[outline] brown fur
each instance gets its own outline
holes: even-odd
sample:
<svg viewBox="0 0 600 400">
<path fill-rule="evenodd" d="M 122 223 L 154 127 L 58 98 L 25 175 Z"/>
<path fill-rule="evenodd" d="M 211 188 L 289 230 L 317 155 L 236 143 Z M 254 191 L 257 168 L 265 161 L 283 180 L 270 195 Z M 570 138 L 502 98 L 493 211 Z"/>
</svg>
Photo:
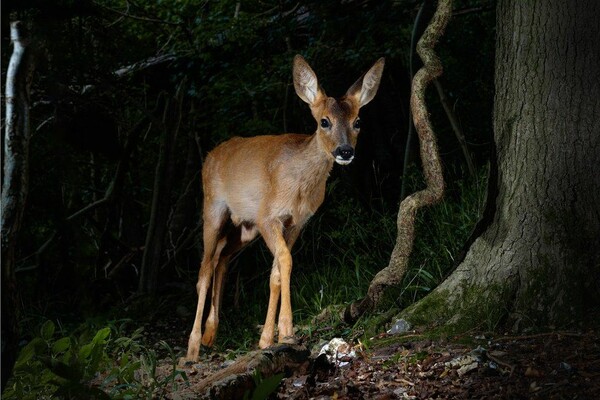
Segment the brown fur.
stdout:
<svg viewBox="0 0 600 400">
<path fill-rule="evenodd" d="M 318 126 L 314 135 L 287 134 L 246 138 L 233 138 L 217 147 L 207 155 L 202 171 L 204 194 L 204 253 L 197 284 L 198 302 L 195 322 L 189 339 L 187 361 L 197 360 L 201 343 L 208 346 L 212 345 L 216 334 L 223 280 L 230 257 L 260 233 L 274 257 L 270 281 L 270 296 L 266 320 L 259 344 L 262 349 L 272 345 L 275 329 L 275 316 L 281 299 L 279 318 L 279 342 L 293 342 L 292 311 L 290 297 L 290 279 L 292 263 L 291 249 L 303 226 L 323 202 L 326 181 L 336 159 L 332 153 L 341 145 L 355 146 L 359 130 L 353 127 L 358 117 L 359 108 L 369 102 L 376 93 L 383 68 L 382 58 L 338 100 L 327 96 L 319 86 L 315 74 L 301 56 L 294 58 L 294 83 L 297 93 L 310 107 Z M 211 307 L 202 336 L 203 309 L 212 279 L 212 292 Z M 325 117 L 332 125 L 324 130 L 319 122 Z"/>
</svg>

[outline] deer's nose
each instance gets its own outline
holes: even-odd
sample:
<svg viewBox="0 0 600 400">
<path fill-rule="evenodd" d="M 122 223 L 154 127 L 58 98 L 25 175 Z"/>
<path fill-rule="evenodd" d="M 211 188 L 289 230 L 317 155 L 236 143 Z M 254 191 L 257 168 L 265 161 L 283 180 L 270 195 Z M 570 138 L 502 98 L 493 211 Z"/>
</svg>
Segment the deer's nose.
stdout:
<svg viewBox="0 0 600 400">
<path fill-rule="evenodd" d="M 345 144 L 337 147 L 333 154 L 337 163 L 344 165 L 349 164 L 353 160 L 354 156 L 354 149 L 349 145 Z"/>
</svg>

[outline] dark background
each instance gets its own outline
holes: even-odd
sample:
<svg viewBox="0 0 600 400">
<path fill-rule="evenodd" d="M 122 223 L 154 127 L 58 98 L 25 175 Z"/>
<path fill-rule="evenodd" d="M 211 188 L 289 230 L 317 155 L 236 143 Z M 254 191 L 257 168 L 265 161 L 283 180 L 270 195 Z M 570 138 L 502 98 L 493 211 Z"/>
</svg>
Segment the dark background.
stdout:
<svg viewBox="0 0 600 400">
<path fill-rule="evenodd" d="M 402 0 L 292 1 L 168 1 L 2 1 L 2 82 L 10 56 L 9 21 L 23 20 L 31 31 L 37 66 L 31 93 L 32 136 L 30 151 L 30 188 L 18 249 L 17 277 L 26 326 L 41 317 L 74 320 L 128 307 L 138 297 L 172 294 L 186 296 L 186 307 L 194 307 L 193 291 L 201 253 L 201 195 L 200 172 L 204 155 L 215 145 L 231 137 L 284 132 L 312 133 L 316 127 L 307 106 L 295 95 L 291 79 L 292 56 L 302 54 L 316 72 L 327 94 L 339 97 L 378 57 L 387 57 L 384 74 L 377 97 L 361 111 L 362 127 L 355 162 L 346 168 L 334 167 L 325 202 L 294 249 L 295 270 L 316 275 L 322 263 L 344 260 L 367 270 L 367 278 L 384 266 L 395 236 L 395 221 L 402 185 L 409 192 L 421 186 L 417 139 L 409 147 L 408 171 L 404 171 L 409 110 L 411 35 L 421 1 Z M 492 120 L 495 18 L 494 1 L 455 1 L 455 15 L 437 48 L 446 72 L 439 80 L 461 127 L 477 170 L 471 177 L 462 151 L 433 86 L 428 93 L 428 101 L 442 156 L 450 201 L 463 197 L 462 187 L 484 175 L 492 144 Z M 266 291 L 271 256 L 258 244 L 233 262 L 230 285 L 237 289 L 225 298 L 225 306 L 255 300 L 244 295 L 258 286 Z M 141 270 L 157 270 L 157 277 L 140 286 Z M 112 184 L 109 200 L 79 215 L 73 214 L 104 198 Z M 469 228 L 452 240 L 459 249 L 468 233 Z M 424 26 L 434 8 L 425 6 L 420 24 Z M 439 279 L 452 267 L 449 263 L 434 275 Z M 341 302 L 361 297 L 360 292 L 348 294 Z M 421 65 L 414 55 L 413 72 Z"/>
</svg>

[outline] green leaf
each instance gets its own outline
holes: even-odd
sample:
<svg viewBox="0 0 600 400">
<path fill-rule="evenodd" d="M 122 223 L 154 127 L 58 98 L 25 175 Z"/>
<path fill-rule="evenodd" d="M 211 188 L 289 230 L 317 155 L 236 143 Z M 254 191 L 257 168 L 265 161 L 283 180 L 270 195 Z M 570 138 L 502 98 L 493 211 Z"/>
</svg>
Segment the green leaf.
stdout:
<svg viewBox="0 0 600 400">
<path fill-rule="evenodd" d="M 80 348 L 79 353 L 79 358 L 83 360 L 86 359 L 88 359 L 94 347 L 94 344 L 92 343 L 88 343 Z"/>
<path fill-rule="evenodd" d="M 126 366 L 129 362 L 129 355 L 128 353 L 124 353 L 121 358 L 120 363 L 120 367 L 122 368 Z"/>
<path fill-rule="evenodd" d="M 69 349 L 71 345 L 71 339 L 68 337 L 64 337 L 60 339 L 59 339 L 53 344 L 52 348 L 52 352 L 55 354 L 63 352 Z"/>
<path fill-rule="evenodd" d="M 252 400 L 266 400 L 269 396 L 271 394 L 275 391 L 281 382 L 285 374 L 281 373 L 264 379 L 258 384 L 252 396 Z"/>
<path fill-rule="evenodd" d="M 44 323 L 41 328 L 41 337 L 45 340 L 47 341 L 51 339 L 55 331 L 55 324 L 51 321 L 49 320 L 45 322 Z"/>
<path fill-rule="evenodd" d="M 43 344 L 43 340 L 40 338 L 35 338 L 31 341 L 20 351 L 15 367 L 17 367 L 28 362 L 36 353 L 38 348 Z"/>
<path fill-rule="evenodd" d="M 109 327 L 105 327 L 105 328 L 99 330 L 96 334 L 92 341 L 92 343 L 96 344 L 101 343 L 105 343 L 106 339 L 110 334 L 111 331 Z"/>
</svg>

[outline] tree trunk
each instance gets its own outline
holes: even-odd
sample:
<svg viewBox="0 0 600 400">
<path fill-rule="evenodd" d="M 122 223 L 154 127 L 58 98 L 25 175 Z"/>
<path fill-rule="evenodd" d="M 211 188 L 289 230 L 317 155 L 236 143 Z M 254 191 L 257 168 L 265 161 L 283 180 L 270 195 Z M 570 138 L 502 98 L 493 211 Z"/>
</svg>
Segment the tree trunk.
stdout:
<svg viewBox="0 0 600 400">
<path fill-rule="evenodd" d="M 21 22 L 17 21 L 11 24 L 11 38 L 14 48 L 7 71 L 6 94 L 6 112 L 3 169 L 1 230 L 2 294 L 2 364 L 1 385 L 3 390 L 12 370 L 18 350 L 18 314 L 19 306 L 15 272 L 15 255 L 18 236 L 23 216 L 28 189 L 28 160 L 30 131 L 29 108 L 29 88 L 33 72 L 33 60 L 28 45 L 29 39 Z"/>
<path fill-rule="evenodd" d="M 158 272 L 160 265 L 164 239 L 167 226 L 168 212 L 171 181 L 168 173 L 169 167 L 173 160 L 170 158 L 171 148 L 173 145 L 173 135 L 168 126 L 164 126 L 161 138 L 159 157 L 156 168 L 151 211 L 142 260 L 138 290 L 138 294 L 144 294 L 155 295 L 157 288 Z"/>
<path fill-rule="evenodd" d="M 441 322 L 472 327 L 484 323 L 484 328 L 494 328 L 505 319 L 516 330 L 570 325 L 587 311 L 598 306 L 600 297 L 600 209 L 596 197 L 600 190 L 600 175 L 597 170 L 600 160 L 600 56 L 599 52 L 600 32 L 597 17 L 600 13 L 600 3 L 594 0 L 578 1 L 534 1 L 500 0 L 497 9 L 496 91 L 494 117 L 494 133 L 497 152 L 497 185 L 494 193 L 488 193 L 488 206 L 495 207 L 487 226 L 473 243 L 461 264 L 434 292 L 407 310 L 405 314 L 416 323 Z"/>
<path fill-rule="evenodd" d="M 173 100 L 166 103 L 162 123 L 162 130 L 159 154 L 155 176 L 151 211 L 142 260 L 138 291 L 139 295 L 155 295 L 158 287 L 158 279 L 164 247 L 164 242 L 168 224 L 169 211 L 171 204 L 171 194 L 177 149 L 176 145 L 181 125 L 183 113 L 183 98 L 186 86 L 184 81 L 179 84 Z"/>
</svg>

